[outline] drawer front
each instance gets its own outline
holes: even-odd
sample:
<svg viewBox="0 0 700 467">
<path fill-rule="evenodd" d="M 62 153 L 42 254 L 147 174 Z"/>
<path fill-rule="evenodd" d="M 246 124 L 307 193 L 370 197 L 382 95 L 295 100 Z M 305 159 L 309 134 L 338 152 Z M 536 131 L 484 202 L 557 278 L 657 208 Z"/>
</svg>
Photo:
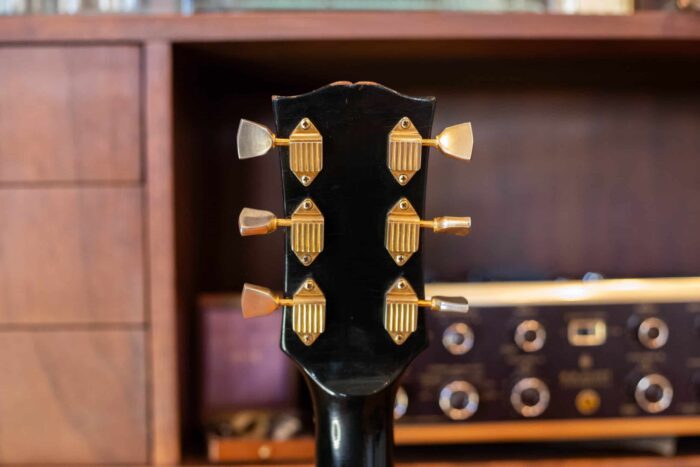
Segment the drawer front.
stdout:
<svg viewBox="0 0 700 467">
<path fill-rule="evenodd" d="M 86 188 L 55 187 L 51 188 L 26 188 L 0 189 L 0 320 L 0 324 L 95 323 L 142 323 L 144 319 L 144 268 L 142 202 L 142 189 L 138 187 L 94 187 Z"/>
<path fill-rule="evenodd" d="M 0 331 L 0 435 L 0 463 L 61 463 L 74 465 L 80 463 L 143 463 L 147 461 L 146 390 L 144 331 L 137 330 L 47 331 Z"/>
<path fill-rule="evenodd" d="M 48 47 L 0 47 L 0 164 L 0 182 L 57 181 L 131 181 L 140 179 L 140 123 L 139 48 L 134 46 L 66 46 Z"/>
</svg>

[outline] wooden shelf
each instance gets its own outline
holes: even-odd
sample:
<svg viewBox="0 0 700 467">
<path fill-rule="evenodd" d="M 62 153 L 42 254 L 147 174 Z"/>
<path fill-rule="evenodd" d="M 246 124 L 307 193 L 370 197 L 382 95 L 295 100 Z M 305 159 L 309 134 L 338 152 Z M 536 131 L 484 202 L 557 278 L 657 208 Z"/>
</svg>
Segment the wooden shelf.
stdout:
<svg viewBox="0 0 700 467">
<path fill-rule="evenodd" d="M 540 14 L 485 14 L 442 12 L 245 12 L 221 14 L 202 14 L 188 17 L 177 15 L 131 16 L 36 16 L 0 17 L 0 42 L 87 41 L 122 41 L 167 40 L 179 42 L 238 41 L 336 40 L 397 40 L 401 39 L 422 40 L 576 40 L 610 41 L 700 41 L 700 15 L 650 11 L 627 16 L 579 16 Z"/>
</svg>

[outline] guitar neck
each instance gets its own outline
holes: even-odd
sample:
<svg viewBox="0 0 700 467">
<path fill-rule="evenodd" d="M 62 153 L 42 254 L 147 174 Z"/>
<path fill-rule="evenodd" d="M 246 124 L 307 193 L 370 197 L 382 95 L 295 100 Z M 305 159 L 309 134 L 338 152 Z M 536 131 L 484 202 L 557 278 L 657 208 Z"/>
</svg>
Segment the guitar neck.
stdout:
<svg viewBox="0 0 700 467">
<path fill-rule="evenodd" d="M 328 391 L 311 380 L 307 380 L 309 385 L 313 401 L 316 425 L 316 465 L 340 467 L 344 466 L 388 467 L 393 466 L 393 408 L 397 385 L 390 386 L 370 395 L 360 395 L 352 396 L 336 394 Z"/>
</svg>

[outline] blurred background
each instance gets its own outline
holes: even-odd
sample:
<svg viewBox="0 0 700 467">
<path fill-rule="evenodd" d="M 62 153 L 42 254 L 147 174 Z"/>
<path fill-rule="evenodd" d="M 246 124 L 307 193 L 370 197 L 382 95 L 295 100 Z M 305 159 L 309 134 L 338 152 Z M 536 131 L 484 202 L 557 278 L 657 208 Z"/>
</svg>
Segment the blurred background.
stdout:
<svg viewBox="0 0 700 467">
<path fill-rule="evenodd" d="M 700 465 L 700 445 L 700 265 L 700 4 L 694 0 L 297 0 L 0 0 L 0 462 L 4 464 L 111 464 L 312 463 L 313 423 L 306 388 L 297 370 L 279 350 L 280 315 L 243 322 L 237 293 L 245 281 L 280 289 L 284 279 L 284 235 L 240 239 L 235 219 L 243 206 L 283 211 L 277 155 L 241 162 L 236 157 L 237 122 L 244 117 L 274 128 L 270 96 L 304 93 L 338 80 L 379 82 L 407 95 L 437 97 L 434 132 L 461 121 L 472 121 L 475 138 L 473 161 L 456 171 L 453 161 L 431 156 L 426 211 L 430 215 L 470 214 L 475 225 L 468 239 L 426 235 L 423 242 L 426 282 L 453 283 L 476 296 L 469 319 L 436 318 L 430 321 L 431 347 L 408 371 L 395 409 L 399 461 L 518 465 Z M 524 295 L 533 281 L 537 297 L 523 304 Z M 522 406 L 536 408 L 534 417 L 523 415 Z M 482 291 L 483 282 L 500 288 Z"/>
</svg>

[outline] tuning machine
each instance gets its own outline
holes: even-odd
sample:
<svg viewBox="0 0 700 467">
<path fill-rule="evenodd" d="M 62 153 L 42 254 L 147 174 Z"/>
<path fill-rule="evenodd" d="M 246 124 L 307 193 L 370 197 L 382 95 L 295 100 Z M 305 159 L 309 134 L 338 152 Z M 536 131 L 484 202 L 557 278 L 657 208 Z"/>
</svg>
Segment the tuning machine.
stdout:
<svg viewBox="0 0 700 467">
<path fill-rule="evenodd" d="M 302 264 L 306 266 L 310 265 L 322 251 L 324 246 L 324 218 L 321 212 L 313 201 L 308 198 L 300 203 L 292 214 L 290 218 L 277 218 L 272 212 L 268 211 L 249 208 L 244 208 L 239 215 L 239 228 L 241 236 L 264 235 L 273 232 L 280 227 L 291 227 L 290 237 L 292 250 Z"/>
<path fill-rule="evenodd" d="M 305 186 L 310 185 L 322 169 L 323 161 L 322 136 L 318 130 L 309 118 L 303 118 L 298 124 L 288 138 L 279 138 L 268 128 L 261 124 L 244 119 L 240 121 L 237 137 L 238 159 L 247 159 L 265 155 L 272 147 L 289 146 L 289 164 L 291 170 L 299 181 Z"/>
<path fill-rule="evenodd" d="M 463 297 L 454 297 L 436 296 L 429 299 L 422 300 L 418 298 L 413 288 L 407 280 L 403 277 L 396 280 L 386 293 L 384 309 L 384 326 L 394 342 L 398 345 L 404 344 L 405 340 L 417 329 L 418 307 L 428 308 L 434 311 L 465 314 L 470 310 L 467 300 Z"/>
<path fill-rule="evenodd" d="M 243 287 L 241 299 L 243 318 L 251 318 L 268 315 L 281 307 L 292 307 L 292 324 L 293 330 L 305 345 L 310 346 L 325 329 L 326 299 L 321 289 L 313 279 L 306 279 L 297 290 L 291 299 L 282 297 L 265 287 L 246 283 Z"/>
<path fill-rule="evenodd" d="M 434 218 L 433 220 L 421 220 L 411 203 L 405 198 L 401 198 L 391 209 L 387 215 L 385 235 L 385 246 L 395 263 L 400 266 L 404 265 L 419 248 L 420 234 L 420 228 L 429 228 L 438 233 L 448 233 L 461 236 L 467 235 L 471 229 L 471 217 L 451 217 L 447 216 Z"/>
<path fill-rule="evenodd" d="M 473 136 L 471 123 L 463 123 L 445 128 L 436 138 L 424 139 L 408 117 L 402 117 L 390 132 L 388 140 L 388 152 L 387 163 L 390 171 L 399 184 L 406 185 L 421 167 L 422 146 L 435 147 L 447 156 L 466 161 L 470 160 L 473 146 Z"/>
</svg>

